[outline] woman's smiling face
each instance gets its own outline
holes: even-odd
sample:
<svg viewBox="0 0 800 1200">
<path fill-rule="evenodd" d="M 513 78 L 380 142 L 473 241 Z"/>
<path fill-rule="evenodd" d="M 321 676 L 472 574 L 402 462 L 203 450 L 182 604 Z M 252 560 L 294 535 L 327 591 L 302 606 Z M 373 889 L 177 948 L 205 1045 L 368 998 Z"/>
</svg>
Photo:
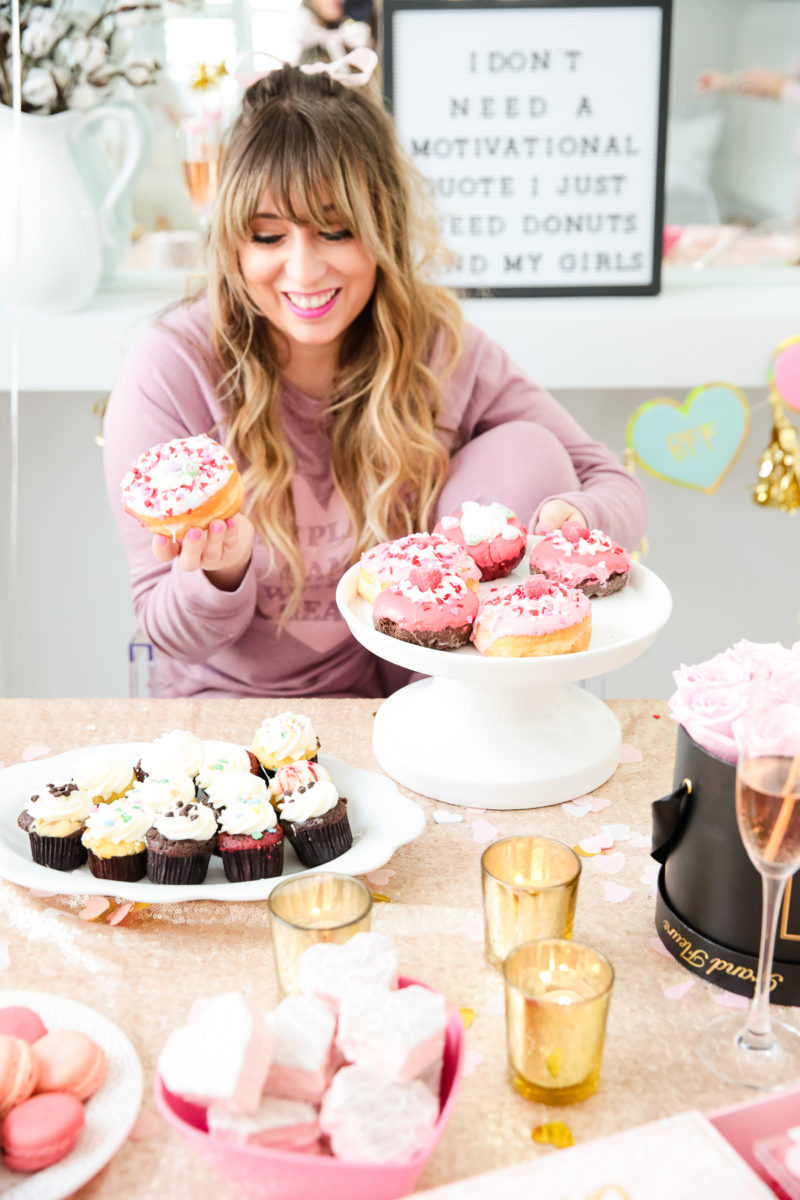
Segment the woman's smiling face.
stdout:
<svg viewBox="0 0 800 1200">
<path fill-rule="evenodd" d="M 239 259 L 242 275 L 251 296 L 265 318 L 288 339 L 291 354 L 312 347 L 329 347 L 337 351 L 348 328 L 366 306 L 374 290 L 377 272 L 376 260 L 350 231 L 340 225 L 332 211 L 330 228 L 323 230 L 304 224 L 297 224 L 279 215 L 266 190 L 251 224 L 250 235 L 240 248 Z"/>
</svg>

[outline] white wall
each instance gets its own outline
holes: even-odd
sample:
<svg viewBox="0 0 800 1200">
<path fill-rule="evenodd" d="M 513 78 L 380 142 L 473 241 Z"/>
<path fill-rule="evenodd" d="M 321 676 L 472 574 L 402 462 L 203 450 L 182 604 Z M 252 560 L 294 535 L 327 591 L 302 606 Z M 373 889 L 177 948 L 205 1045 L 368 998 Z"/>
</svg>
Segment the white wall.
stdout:
<svg viewBox="0 0 800 1200">
<path fill-rule="evenodd" d="M 27 394 L 22 397 L 20 426 L 21 504 L 20 570 L 16 592 L 4 596 L 0 662 L 5 670 L 0 690 L 8 696 L 96 696 L 128 694 L 127 641 L 134 628 L 125 563 L 111 520 L 102 479 L 101 452 L 93 440 L 99 426 L 90 409 L 97 396 Z M 797 552 L 798 527 L 795 517 L 755 506 L 750 496 L 759 456 L 769 437 L 769 411 L 755 412 L 750 435 L 737 464 L 715 494 L 700 493 L 641 475 L 651 504 L 648 566 L 664 579 L 674 595 L 673 617 L 652 648 L 638 661 L 605 678 L 605 696 L 663 698 L 672 692 L 671 672 L 682 662 L 701 661 L 741 638 L 790 643 L 800 637 L 800 556 Z M 590 433 L 621 452 L 627 419 L 637 405 L 659 393 L 652 391 L 561 393 L 559 397 Z M 8 524 L 5 502 L 0 532 L 0 553 L 8 564 Z M 8 484 L 8 438 L 0 438 L 0 472 Z M 3 429 L 8 429 L 8 395 L 0 395 Z M 764 401 L 763 393 L 750 393 L 751 405 Z"/>
</svg>

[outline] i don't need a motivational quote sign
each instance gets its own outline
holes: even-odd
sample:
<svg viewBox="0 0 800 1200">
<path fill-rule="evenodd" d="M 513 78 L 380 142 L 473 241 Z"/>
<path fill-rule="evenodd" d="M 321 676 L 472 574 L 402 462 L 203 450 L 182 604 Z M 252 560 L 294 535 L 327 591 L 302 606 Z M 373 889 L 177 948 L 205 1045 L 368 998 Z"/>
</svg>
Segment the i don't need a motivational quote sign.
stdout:
<svg viewBox="0 0 800 1200">
<path fill-rule="evenodd" d="M 469 0 L 386 0 L 384 7 L 384 67 L 388 99 L 402 143 L 434 188 L 443 238 L 456 257 L 445 281 L 455 287 L 514 294 L 577 292 L 652 292 L 658 290 L 661 230 L 666 52 L 668 1 L 605 7 L 594 3 L 550 6 L 516 0 L 482 4 Z"/>
</svg>

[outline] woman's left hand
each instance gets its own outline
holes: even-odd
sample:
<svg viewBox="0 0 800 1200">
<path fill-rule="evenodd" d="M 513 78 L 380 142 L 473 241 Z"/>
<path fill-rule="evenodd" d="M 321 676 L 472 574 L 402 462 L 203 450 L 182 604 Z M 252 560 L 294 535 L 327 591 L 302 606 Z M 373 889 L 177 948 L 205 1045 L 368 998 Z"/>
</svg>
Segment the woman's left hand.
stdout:
<svg viewBox="0 0 800 1200">
<path fill-rule="evenodd" d="M 545 503 L 540 511 L 534 533 L 539 534 L 551 530 L 559 529 L 565 521 L 574 521 L 588 528 L 588 522 L 582 513 L 575 507 L 563 500 L 554 499 Z"/>
</svg>

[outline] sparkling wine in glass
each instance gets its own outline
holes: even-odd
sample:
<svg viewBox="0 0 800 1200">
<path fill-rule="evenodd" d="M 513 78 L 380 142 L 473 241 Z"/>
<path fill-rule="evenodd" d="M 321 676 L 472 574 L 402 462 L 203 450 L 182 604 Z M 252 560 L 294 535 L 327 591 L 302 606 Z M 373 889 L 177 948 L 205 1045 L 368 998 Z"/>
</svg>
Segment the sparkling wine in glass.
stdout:
<svg viewBox="0 0 800 1200">
<path fill-rule="evenodd" d="M 198 216 L 201 229 L 207 231 L 217 191 L 219 158 L 222 135 L 222 112 L 217 110 L 207 110 L 195 116 L 183 120 L 180 128 L 182 165 L 184 182 L 192 207 Z"/>
<path fill-rule="evenodd" d="M 744 1022 L 740 1014 L 728 1014 L 713 1021 L 703 1034 L 703 1058 L 716 1073 L 728 1081 L 763 1090 L 775 1090 L 800 1082 L 800 1033 L 792 1027 L 770 1017 L 770 998 L 774 946 L 779 912 L 788 878 L 800 868 L 800 707 L 779 699 L 767 679 L 756 679 L 740 736 L 736 781 L 736 810 L 738 827 L 746 852 L 762 878 L 762 923 L 757 978 L 752 1001 Z"/>
</svg>

